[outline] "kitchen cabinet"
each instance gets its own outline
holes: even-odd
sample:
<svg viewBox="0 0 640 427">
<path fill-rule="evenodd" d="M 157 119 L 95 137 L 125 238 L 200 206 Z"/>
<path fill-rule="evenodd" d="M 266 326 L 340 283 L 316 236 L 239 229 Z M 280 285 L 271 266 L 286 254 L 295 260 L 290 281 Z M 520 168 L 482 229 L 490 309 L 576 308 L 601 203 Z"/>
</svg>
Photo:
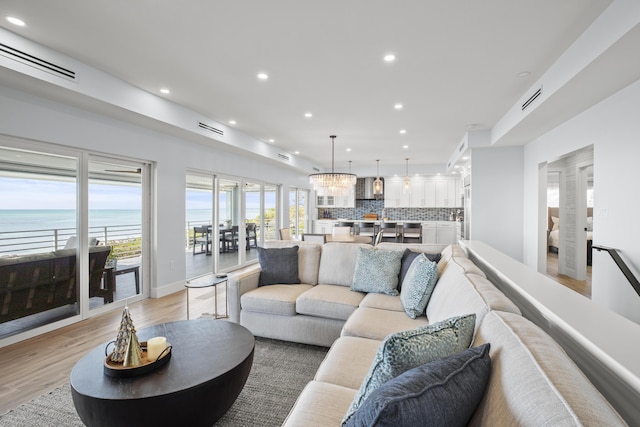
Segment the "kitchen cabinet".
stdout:
<svg viewBox="0 0 640 427">
<path fill-rule="evenodd" d="M 423 234 L 422 243 L 436 243 L 436 221 L 431 221 L 429 222 L 422 222 L 422 230 Z"/>
<path fill-rule="evenodd" d="M 435 183 L 436 195 L 436 207 L 458 207 L 459 203 L 459 180 L 455 179 L 448 179 L 436 178 Z"/>
<path fill-rule="evenodd" d="M 336 222 L 335 220 L 325 220 L 319 219 L 321 220 L 314 220 L 313 223 L 313 233 L 318 234 L 331 234 L 334 226 Z"/>
<path fill-rule="evenodd" d="M 316 206 L 319 208 L 332 208 L 336 207 L 343 208 L 355 208 L 355 186 L 352 186 L 348 194 L 344 196 L 316 196 Z"/>
<path fill-rule="evenodd" d="M 424 221 L 422 224 L 423 237 L 422 242 L 425 243 L 451 244 L 456 243 L 456 233 L 455 222 L 441 221 Z"/>
<path fill-rule="evenodd" d="M 410 201 L 411 191 L 404 191 L 403 184 L 405 179 L 398 177 L 394 177 L 390 178 L 385 178 L 384 201 L 384 207 L 410 207 Z"/>
</svg>

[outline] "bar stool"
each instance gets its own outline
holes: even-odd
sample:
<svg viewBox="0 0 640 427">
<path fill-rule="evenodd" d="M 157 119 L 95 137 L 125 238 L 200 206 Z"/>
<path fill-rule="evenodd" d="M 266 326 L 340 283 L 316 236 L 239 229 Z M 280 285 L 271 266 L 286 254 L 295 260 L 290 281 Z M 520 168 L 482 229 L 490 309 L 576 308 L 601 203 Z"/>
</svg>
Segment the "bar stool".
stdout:
<svg viewBox="0 0 640 427">
<path fill-rule="evenodd" d="M 392 238 L 394 242 L 398 242 L 400 235 L 396 222 L 382 222 L 380 225 L 380 229 L 379 231 L 382 235 L 381 241 L 391 241 Z"/>
<path fill-rule="evenodd" d="M 418 243 L 422 243 L 422 227 L 421 223 L 403 223 L 402 232 L 402 241 L 403 243 L 407 241 L 407 239 L 415 240 L 417 244 Z"/>
</svg>

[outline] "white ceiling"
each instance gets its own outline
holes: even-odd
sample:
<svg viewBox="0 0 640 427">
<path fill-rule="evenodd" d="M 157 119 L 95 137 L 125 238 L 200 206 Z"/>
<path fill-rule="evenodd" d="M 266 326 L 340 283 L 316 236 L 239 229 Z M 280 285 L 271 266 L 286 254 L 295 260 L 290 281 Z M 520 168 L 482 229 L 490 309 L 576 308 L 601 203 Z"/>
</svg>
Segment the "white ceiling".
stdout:
<svg viewBox="0 0 640 427">
<path fill-rule="evenodd" d="M 2 0 L 0 7 L 0 26 L 107 72 L 157 95 L 161 86 L 171 89 L 171 95 L 162 95 L 224 124 L 236 119 L 234 127 L 265 142 L 272 138 L 280 149 L 306 157 L 320 166 L 331 167 L 330 134 L 336 134 L 336 168 L 345 168 L 351 159 L 355 170 L 375 169 L 375 159 L 381 159 L 381 166 L 404 165 L 408 156 L 411 165 L 445 164 L 468 129 L 490 129 L 609 4 L 612 0 L 411 0 L 393 1 L 373 0 L 273 1 L 137 0 Z M 3 18 L 9 15 L 19 17 L 28 24 L 24 27 L 14 27 Z M 392 65 L 382 61 L 386 53 L 394 53 L 397 59 Z M 268 81 L 259 81 L 258 72 L 269 73 Z M 394 110 L 395 103 L 403 103 L 403 110 Z M 526 77 L 516 77 L 523 71 L 531 73 Z M 311 119 L 303 117 L 306 112 L 314 113 Z"/>
</svg>

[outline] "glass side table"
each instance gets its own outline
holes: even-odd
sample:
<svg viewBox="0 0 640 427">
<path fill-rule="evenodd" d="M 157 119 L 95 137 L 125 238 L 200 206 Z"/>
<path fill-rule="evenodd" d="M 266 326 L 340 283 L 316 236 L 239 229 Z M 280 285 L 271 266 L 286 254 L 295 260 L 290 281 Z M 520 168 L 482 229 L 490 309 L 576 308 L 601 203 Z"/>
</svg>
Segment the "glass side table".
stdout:
<svg viewBox="0 0 640 427">
<path fill-rule="evenodd" d="M 206 282 L 198 283 L 192 283 L 186 282 L 185 286 L 187 289 L 187 319 L 189 319 L 189 289 L 196 288 L 200 288 L 214 287 L 214 301 L 215 305 L 214 312 L 214 318 L 217 319 L 224 318 L 228 318 L 228 277 L 216 277 L 214 276 L 212 280 Z M 223 283 L 225 284 L 225 312 L 223 315 L 218 313 L 218 285 Z"/>
</svg>

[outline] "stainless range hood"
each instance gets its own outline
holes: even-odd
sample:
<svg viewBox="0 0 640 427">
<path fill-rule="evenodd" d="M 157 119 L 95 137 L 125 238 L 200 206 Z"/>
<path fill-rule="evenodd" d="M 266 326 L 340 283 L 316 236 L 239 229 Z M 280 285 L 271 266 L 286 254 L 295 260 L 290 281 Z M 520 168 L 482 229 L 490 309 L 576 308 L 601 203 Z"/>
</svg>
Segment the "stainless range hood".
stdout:
<svg viewBox="0 0 640 427">
<path fill-rule="evenodd" d="M 367 177 L 365 178 L 359 178 L 356 188 L 357 189 L 356 198 L 358 200 L 375 200 L 382 199 L 383 195 L 374 196 L 373 187 L 373 183 L 376 177 Z M 382 177 L 381 180 L 385 180 Z"/>
</svg>

